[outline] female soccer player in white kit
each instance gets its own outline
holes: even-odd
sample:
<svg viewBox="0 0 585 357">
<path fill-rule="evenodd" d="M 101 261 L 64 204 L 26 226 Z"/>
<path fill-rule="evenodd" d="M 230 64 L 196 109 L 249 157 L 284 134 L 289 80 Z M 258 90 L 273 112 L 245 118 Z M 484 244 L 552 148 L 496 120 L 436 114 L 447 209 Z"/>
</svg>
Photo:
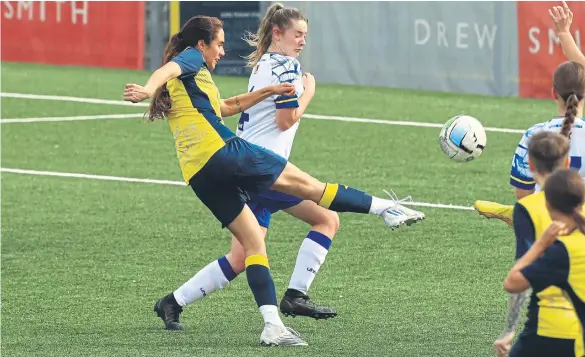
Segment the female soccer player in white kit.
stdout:
<svg viewBox="0 0 585 357">
<path fill-rule="evenodd" d="M 297 92 L 291 96 L 272 96 L 254 106 L 241 114 L 236 134 L 243 139 L 272 151 L 288 160 L 291 154 L 294 138 L 300 124 L 300 120 L 315 92 L 315 79 L 310 73 L 303 74 L 297 57 L 304 48 L 307 34 L 307 19 L 298 9 L 286 8 L 279 4 L 274 4 L 268 10 L 257 33 L 249 35 L 248 42 L 251 46 L 256 48 L 248 57 L 248 64 L 252 69 L 248 87 L 249 92 L 275 84 L 287 82 L 294 83 Z M 306 316 L 318 319 L 336 316 L 336 312 L 330 308 L 315 305 L 307 295 L 307 291 L 325 259 L 333 238 L 339 227 L 339 217 L 337 213 L 326 209 L 311 201 L 304 200 L 272 190 L 260 194 L 250 193 L 250 199 L 247 203 L 252 210 L 261 226 L 267 231 L 272 214 L 281 210 L 311 225 L 311 229 L 302 242 L 288 289 L 280 303 L 280 311 L 286 316 Z M 423 217 L 421 213 L 400 206 L 393 214 Z M 232 260 L 235 256 L 235 251 L 241 257 L 239 265 L 243 264 L 243 249 L 232 244 Z"/>
<path fill-rule="evenodd" d="M 278 3 L 269 8 L 261 24 L 257 34 L 249 34 L 247 41 L 255 49 L 248 57 L 248 64 L 252 69 L 248 86 L 249 91 L 266 87 L 276 83 L 289 82 L 295 84 L 296 92 L 293 96 L 276 96 L 270 97 L 242 113 L 238 125 L 236 135 L 248 141 L 272 151 L 288 160 L 290 156 L 294 139 L 300 123 L 300 119 L 315 93 L 315 81 L 313 76 L 307 73 L 303 75 L 297 57 L 303 49 L 307 32 L 307 20 L 297 9 L 285 8 Z M 337 316 L 336 312 L 329 308 L 315 305 L 306 294 L 327 254 L 333 238 L 339 227 L 339 217 L 337 213 L 326 209 L 314 203 L 272 190 L 259 194 L 250 193 L 248 204 L 266 234 L 269 227 L 272 214 L 282 210 L 313 226 L 301 245 L 289 287 L 280 303 L 280 309 L 283 314 L 295 316 L 309 316 L 317 319 Z M 243 250 L 239 244 L 232 244 L 231 261 L 243 267 Z"/>
<path fill-rule="evenodd" d="M 274 83 L 290 82 L 296 86 L 296 93 L 292 96 L 273 96 L 242 113 L 238 124 L 237 135 L 246 140 L 273 151 L 288 160 L 301 118 L 315 92 L 315 80 L 311 74 L 301 74 L 301 66 L 297 58 L 304 46 L 307 33 L 307 20 L 298 10 L 275 4 L 269 8 L 261 24 L 257 34 L 249 34 L 248 43 L 256 48 L 248 57 L 248 64 L 252 69 L 248 87 L 249 91 L 266 87 Z M 296 316 L 309 316 L 317 319 L 335 317 L 337 312 L 327 307 L 315 306 L 306 294 L 319 268 L 324 261 L 334 236 L 339 228 L 339 217 L 337 213 L 328 210 L 314 203 L 281 193 L 270 190 L 261 194 L 250 193 L 248 204 L 266 233 L 273 213 L 282 210 L 313 226 L 301 245 L 289 287 L 280 304 L 282 314 Z M 232 247 L 231 256 L 239 267 L 243 264 L 242 247 L 235 243 Z"/>
</svg>

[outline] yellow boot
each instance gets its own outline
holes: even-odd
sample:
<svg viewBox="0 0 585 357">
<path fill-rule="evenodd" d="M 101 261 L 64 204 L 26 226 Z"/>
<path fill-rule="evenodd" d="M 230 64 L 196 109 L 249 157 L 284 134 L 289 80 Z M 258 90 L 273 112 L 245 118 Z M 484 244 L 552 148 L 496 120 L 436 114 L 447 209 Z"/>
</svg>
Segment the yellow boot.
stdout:
<svg viewBox="0 0 585 357">
<path fill-rule="evenodd" d="M 501 220 L 508 224 L 513 229 L 513 213 L 514 207 L 510 205 L 503 205 L 498 203 L 487 201 L 475 201 L 474 206 L 475 210 L 481 215 L 489 219 L 493 218 Z"/>
</svg>

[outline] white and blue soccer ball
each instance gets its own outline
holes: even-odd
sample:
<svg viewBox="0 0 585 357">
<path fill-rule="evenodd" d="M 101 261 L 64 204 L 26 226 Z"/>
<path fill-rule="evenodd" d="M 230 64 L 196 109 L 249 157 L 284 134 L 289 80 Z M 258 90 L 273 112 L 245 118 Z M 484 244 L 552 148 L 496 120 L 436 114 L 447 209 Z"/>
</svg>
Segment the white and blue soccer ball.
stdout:
<svg viewBox="0 0 585 357">
<path fill-rule="evenodd" d="M 452 118 L 444 124 L 439 136 L 439 141 L 442 151 L 451 159 L 457 162 L 469 162 L 480 156 L 484 149 L 487 141 L 485 130 L 482 124 L 475 117 L 464 115 L 460 115 Z"/>
</svg>

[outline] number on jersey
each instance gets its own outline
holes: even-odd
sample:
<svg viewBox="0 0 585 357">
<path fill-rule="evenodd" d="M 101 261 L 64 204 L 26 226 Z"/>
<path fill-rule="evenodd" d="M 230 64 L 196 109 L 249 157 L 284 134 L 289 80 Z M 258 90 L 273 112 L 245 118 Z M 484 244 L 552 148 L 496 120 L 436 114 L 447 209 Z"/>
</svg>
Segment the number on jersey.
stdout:
<svg viewBox="0 0 585 357">
<path fill-rule="evenodd" d="M 242 112 L 240 118 L 238 122 L 238 130 L 243 131 L 244 129 L 244 124 L 247 122 L 249 122 L 249 114 Z M 252 92 L 254 90 L 254 86 L 252 86 L 249 91 L 250 92 Z"/>
<path fill-rule="evenodd" d="M 244 129 L 244 124 L 247 122 L 249 122 L 249 116 L 247 113 L 243 112 L 242 113 L 239 120 L 238 125 L 238 130 L 243 131 Z"/>
<path fill-rule="evenodd" d="M 579 156 L 571 156 L 570 159 L 570 167 L 577 170 L 580 170 L 582 166 L 582 158 Z"/>
</svg>

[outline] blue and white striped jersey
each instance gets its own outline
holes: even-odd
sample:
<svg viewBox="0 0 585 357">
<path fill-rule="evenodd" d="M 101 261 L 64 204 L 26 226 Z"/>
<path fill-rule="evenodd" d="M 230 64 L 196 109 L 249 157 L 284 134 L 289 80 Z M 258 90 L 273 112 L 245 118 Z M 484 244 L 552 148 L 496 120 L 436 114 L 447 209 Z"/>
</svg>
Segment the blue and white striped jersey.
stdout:
<svg viewBox="0 0 585 357">
<path fill-rule="evenodd" d="M 253 69 L 249 79 L 248 91 L 254 91 L 272 85 L 287 82 L 294 83 L 297 92 L 292 96 L 272 96 L 243 112 L 239 121 L 236 135 L 252 143 L 268 149 L 288 159 L 290 155 L 294 139 L 300 120 L 287 130 L 283 131 L 276 125 L 276 110 L 284 108 L 295 108 L 299 106 L 298 101 L 304 90 L 300 62 L 295 58 L 267 52 Z"/>
<path fill-rule="evenodd" d="M 541 190 L 535 182 L 532 173 L 530 170 L 528 160 L 528 143 L 531 136 L 542 130 L 556 132 L 560 132 L 564 118 L 562 117 L 555 117 L 549 121 L 534 125 L 527 130 L 522 137 L 513 157 L 510 179 L 510 184 L 515 187 L 526 190 L 530 190 L 535 188 L 537 192 Z M 585 178 L 585 168 L 583 164 L 585 155 L 585 121 L 581 118 L 577 118 L 574 123 L 572 128 L 569 154 L 571 158 L 571 167 L 579 171 L 580 175 Z"/>
</svg>

